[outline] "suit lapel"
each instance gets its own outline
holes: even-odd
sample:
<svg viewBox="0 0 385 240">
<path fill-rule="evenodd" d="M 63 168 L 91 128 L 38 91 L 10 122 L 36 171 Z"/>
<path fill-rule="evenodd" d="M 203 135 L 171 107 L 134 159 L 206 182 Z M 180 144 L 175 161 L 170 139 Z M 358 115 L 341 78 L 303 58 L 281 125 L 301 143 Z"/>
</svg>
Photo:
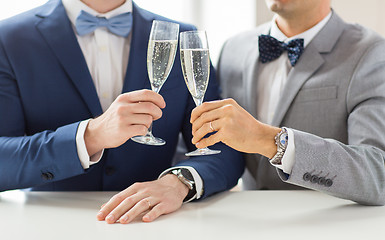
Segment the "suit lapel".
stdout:
<svg viewBox="0 0 385 240">
<path fill-rule="evenodd" d="M 276 126 L 280 126 L 293 101 L 304 84 L 323 64 L 325 60 L 321 54 L 329 53 L 334 47 L 343 31 L 345 23 L 333 11 L 332 16 L 328 22 L 314 38 L 305 49 L 297 64 L 289 73 L 286 86 L 280 99 L 273 120 L 272 125 Z"/>
<path fill-rule="evenodd" d="M 71 25 L 61 1 L 54 0 L 49 2 L 37 16 L 41 17 L 42 21 L 37 24 L 37 28 L 40 32 L 56 56 L 71 80 L 72 81 L 87 105 L 93 117 L 95 117 L 103 113 L 89 70 Z"/>
<path fill-rule="evenodd" d="M 280 99 L 271 125 L 278 126 L 282 121 L 284 116 L 288 110 L 292 102 L 303 85 L 324 62 L 323 58 L 315 47 L 309 44 L 307 47 L 296 66 L 290 71 L 287 81 L 286 86 Z"/>
<path fill-rule="evenodd" d="M 246 106 L 246 110 L 255 117 L 257 116 L 257 108 L 256 104 L 257 100 L 257 95 L 258 69 L 260 64 L 259 57 L 258 33 L 255 34 L 255 39 L 253 39 L 254 43 L 252 48 L 249 54 L 246 59 L 245 64 L 243 75 L 245 79 L 244 90 L 246 94 L 245 98 Z M 263 25 L 264 30 L 261 30 L 262 34 L 269 34 L 270 28 L 270 23 Z"/>
<path fill-rule="evenodd" d="M 142 10 L 133 2 L 133 23 L 131 44 L 129 60 L 128 64 L 125 78 L 122 92 L 128 92 L 137 90 L 145 88 L 145 87 L 150 88 L 149 78 L 147 72 L 147 50 L 148 40 L 152 24 L 152 21 L 147 20 L 142 16 L 141 12 Z"/>
</svg>

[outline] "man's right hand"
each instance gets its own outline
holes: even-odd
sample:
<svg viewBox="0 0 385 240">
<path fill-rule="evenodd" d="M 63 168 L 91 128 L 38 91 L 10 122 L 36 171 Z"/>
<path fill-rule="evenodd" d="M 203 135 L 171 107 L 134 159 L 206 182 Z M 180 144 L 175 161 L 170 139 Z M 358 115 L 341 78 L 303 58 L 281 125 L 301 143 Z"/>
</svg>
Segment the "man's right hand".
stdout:
<svg viewBox="0 0 385 240">
<path fill-rule="evenodd" d="M 134 136 L 141 135 L 145 135 L 153 121 L 159 119 L 162 115 L 162 108 L 165 108 L 166 104 L 162 96 L 150 90 L 139 90 L 119 95 L 107 110 L 107 111 L 97 118 L 90 120 L 85 132 L 84 138 L 89 156 L 91 156 L 105 148 L 115 148 L 125 143 L 129 139 Z"/>
</svg>

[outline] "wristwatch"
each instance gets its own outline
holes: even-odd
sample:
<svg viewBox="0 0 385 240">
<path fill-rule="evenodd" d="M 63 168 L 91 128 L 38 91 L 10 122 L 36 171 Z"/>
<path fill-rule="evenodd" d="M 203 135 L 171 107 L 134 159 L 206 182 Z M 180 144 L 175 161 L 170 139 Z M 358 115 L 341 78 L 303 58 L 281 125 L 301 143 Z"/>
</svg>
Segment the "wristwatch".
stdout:
<svg viewBox="0 0 385 240">
<path fill-rule="evenodd" d="M 270 159 L 270 163 L 276 165 L 280 165 L 286 149 L 287 148 L 288 140 L 288 134 L 286 128 L 282 128 L 282 130 L 275 136 L 274 140 L 277 147 L 277 153 Z"/>
<path fill-rule="evenodd" d="M 175 169 L 168 173 L 175 175 L 178 179 L 189 188 L 189 192 L 184 201 L 190 200 L 192 198 L 196 195 L 196 191 L 195 182 L 192 175 L 189 170 L 181 168 L 179 169 Z"/>
</svg>

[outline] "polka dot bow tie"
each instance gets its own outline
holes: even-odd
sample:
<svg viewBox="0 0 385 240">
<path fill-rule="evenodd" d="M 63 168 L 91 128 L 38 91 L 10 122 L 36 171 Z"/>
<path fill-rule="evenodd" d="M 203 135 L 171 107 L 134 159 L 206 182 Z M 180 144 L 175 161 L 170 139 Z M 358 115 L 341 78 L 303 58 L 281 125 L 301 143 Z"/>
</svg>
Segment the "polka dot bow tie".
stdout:
<svg viewBox="0 0 385 240">
<path fill-rule="evenodd" d="M 304 39 L 296 39 L 292 40 L 287 43 L 282 42 L 268 35 L 259 35 L 259 44 L 260 62 L 264 63 L 272 61 L 279 57 L 285 50 L 288 52 L 288 57 L 292 66 L 294 67 L 302 53 L 304 49 Z"/>
</svg>

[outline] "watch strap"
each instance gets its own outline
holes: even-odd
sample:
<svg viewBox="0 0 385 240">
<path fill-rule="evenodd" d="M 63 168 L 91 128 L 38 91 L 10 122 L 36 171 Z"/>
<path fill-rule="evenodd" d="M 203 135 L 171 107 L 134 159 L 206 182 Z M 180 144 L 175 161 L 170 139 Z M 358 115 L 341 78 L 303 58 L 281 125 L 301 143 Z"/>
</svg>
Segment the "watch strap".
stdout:
<svg viewBox="0 0 385 240">
<path fill-rule="evenodd" d="M 277 153 L 270 159 L 270 163 L 274 165 L 279 165 L 283 162 L 281 162 L 286 150 L 288 142 L 288 133 L 286 128 L 282 128 L 280 132 L 274 137 L 274 140 L 277 147 Z"/>
</svg>

